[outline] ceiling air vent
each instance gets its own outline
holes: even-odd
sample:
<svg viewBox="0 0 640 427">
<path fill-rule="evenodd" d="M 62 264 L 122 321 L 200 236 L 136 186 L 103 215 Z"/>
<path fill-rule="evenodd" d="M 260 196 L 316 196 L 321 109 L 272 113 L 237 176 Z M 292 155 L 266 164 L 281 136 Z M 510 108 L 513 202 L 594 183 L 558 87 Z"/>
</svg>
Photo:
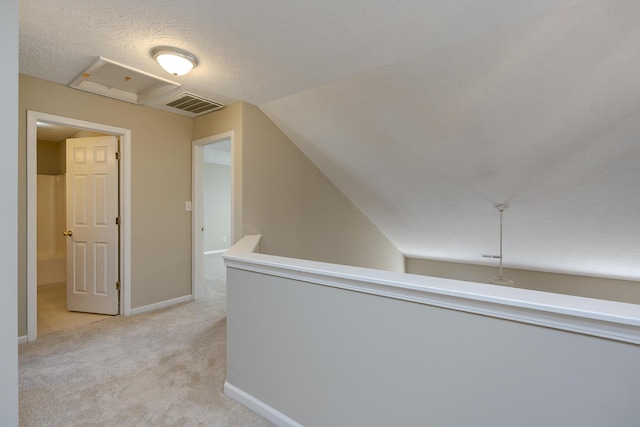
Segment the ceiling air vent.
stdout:
<svg viewBox="0 0 640 427">
<path fill-rule="evenodd" d="M 189 113 L 188 115 L 193 117 L 201 115 L 223 108 L 224 104 L 209 100 L 187 92 L 186 91 L 164 105 L 173 109 L 181 110 L 182 112 Z"/>
</svg>

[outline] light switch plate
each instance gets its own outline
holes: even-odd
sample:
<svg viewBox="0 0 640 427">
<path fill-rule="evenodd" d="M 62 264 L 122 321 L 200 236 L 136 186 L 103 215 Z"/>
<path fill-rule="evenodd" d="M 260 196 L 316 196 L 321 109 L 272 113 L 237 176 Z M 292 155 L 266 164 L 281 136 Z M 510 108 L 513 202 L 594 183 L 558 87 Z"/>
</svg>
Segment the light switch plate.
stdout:
<svg viewBox="0 0 640 427">
<path fill-rule="evenodd" d="M 192 202 L 190 201 L 186 201 L 185 204 L 185 211 L 190 212 L 192 211 Z"/>
</svg>

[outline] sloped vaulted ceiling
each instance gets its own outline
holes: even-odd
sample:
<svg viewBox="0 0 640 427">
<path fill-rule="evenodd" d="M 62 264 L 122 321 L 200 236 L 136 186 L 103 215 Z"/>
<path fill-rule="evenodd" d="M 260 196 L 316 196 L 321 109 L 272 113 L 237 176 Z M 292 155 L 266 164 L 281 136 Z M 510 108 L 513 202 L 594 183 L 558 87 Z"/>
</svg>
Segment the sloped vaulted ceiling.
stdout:
<svg viewBox="0 0 640 427">
<path fill-rule="evenodd" d="M 480 256 L 498 252 L 498 213 L 493 206 L 500 203 L 510 205 L 504 216 L 506 266 L 640 280 L 640 20 L 640 2 L 633 0 L 543 0 L 534 2 L 486 0 L 432 1 L 223 1 L 21 0 L 20 72 L 67 85 L 99 55 L 153 73 L 161 73 L 148 51 L 156 45 L 171 45 L 192 51 L 201 61 L 193 73 L 176 79 L 187 91 L 229 104 L 240 99 L 258 105 L 403 253 L 409 256 L 474 263 L 496 263 Z"/>
<path fill-rule="evenodd" d="M 640 279 L 640 48 L 640 8 L 638 2 L 590 2 L 534 20 L 460 42 L 266 104 L 261 107 L 288 135 L 406 255 L 482 264 L 481 254 L 498 253 L 498 213 L 493 206 L 502 203 L 510 206 L 505 213 L 505 264 L 524 268 Z"/>
</svg>

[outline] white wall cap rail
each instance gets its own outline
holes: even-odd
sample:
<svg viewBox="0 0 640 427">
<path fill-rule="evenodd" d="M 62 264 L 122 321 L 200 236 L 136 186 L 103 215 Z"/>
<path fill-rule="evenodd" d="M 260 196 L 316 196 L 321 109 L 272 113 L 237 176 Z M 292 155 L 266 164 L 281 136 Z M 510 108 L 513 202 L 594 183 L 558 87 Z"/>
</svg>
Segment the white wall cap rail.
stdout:
<svg viewBox="0 0 640 427">
<path fill-rule="evenodd" d="M 636 344 L 640 344 L 640 305 L 492 285 L 364 268 L 262 254 L 257 253 L 261 235 L 246 236 L 224 254 L 225 265 L 228 267 L 343 289 L 450 309 L 526 323 Z"/>
</svg>

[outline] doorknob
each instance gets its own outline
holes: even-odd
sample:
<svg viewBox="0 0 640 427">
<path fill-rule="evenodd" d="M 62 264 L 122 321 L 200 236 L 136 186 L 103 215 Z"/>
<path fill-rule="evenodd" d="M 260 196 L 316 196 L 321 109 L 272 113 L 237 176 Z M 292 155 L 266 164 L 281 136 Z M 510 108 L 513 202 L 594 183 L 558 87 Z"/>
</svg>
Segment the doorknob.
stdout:
<svg viewBox="0 0 640 427">
<path fill-rule="evenodd" d="M 71 230 L 63 232 L 63 235 L 66 236 L 72 236 L 73 232 Z"/>
</svg>

